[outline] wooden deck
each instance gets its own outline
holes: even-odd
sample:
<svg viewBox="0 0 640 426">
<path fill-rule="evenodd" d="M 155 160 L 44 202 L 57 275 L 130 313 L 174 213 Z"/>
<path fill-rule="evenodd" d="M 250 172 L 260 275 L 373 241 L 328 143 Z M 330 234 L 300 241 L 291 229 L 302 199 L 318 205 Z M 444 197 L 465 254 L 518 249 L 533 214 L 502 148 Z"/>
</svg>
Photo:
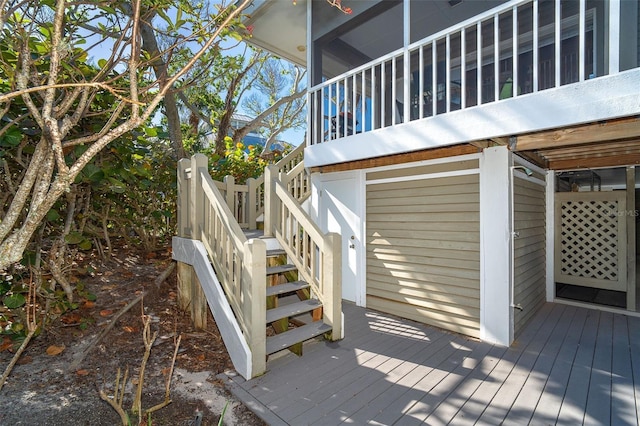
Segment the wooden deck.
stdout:
<svg viewBox="0 0 640 426">
<path fill-rule="evenodd" d="M 306 344 L 303 358 L 288 354 L 269 361 L 266 375 L 247 382 L 239 376 L 227 375 L 223 377 L 231 391 L 270 425 L 329 425 L 348 424 L 395 425 L 426 424 L 539 425 L 558 424 L 637 425 L 640 414 L 640 318 L 565 305 L 547 303 L 525 328 L 510 348 L 497 347 L 416 323 L 344 304 L 346 338 L 339 342 L 316 341 Z"/>
</svg>

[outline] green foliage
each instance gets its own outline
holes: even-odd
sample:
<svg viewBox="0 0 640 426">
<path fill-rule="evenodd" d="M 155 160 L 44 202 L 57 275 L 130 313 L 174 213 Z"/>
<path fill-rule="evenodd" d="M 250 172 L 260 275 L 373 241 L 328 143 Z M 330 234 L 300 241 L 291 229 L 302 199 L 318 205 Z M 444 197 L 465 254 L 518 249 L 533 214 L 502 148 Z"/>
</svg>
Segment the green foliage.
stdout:
<svg viewBox="0 0 640 426">
<path fill-rule="evenodd" d="M 20 342 L 26 335 L 26 328 L 24 325 L 24 315 L 22 309 L 26 303 L 26 297 L 28 290 L 24 283 L 21 275 L 17 273 L 13 274 L 4 273 L 0 273 L 0 336 L 5 335 L 15 342 Z M 3 342 L 0 338 L 0 344 Z"/>
<path fill-rule="evenodd" d="M 262 152 L 262 147 L 254 145 L 245 146 L 242 142 L 235 142 L 229 137 L 225 137 L 226 148 L 225 157 L 220 157 L 210 153 L 210 174 L 214 180 L 222 181 L 226 175 L 230 175 L 234 177 L 237 184 L 244 184 L 248 178 L 256 178 L 263 174 L 265 167 L 270 163 L 260 156 Z"/>
</svg>

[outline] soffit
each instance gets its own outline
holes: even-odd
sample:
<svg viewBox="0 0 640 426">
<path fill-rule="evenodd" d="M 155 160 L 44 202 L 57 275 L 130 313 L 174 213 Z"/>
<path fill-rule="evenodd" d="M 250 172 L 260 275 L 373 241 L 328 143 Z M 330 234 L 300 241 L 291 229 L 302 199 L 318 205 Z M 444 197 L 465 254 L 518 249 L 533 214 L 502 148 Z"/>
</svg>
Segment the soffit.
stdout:
<svg viewBox="0 0 640 426">
<path fill-rule="evenodd" d="M 594 123 L 562 129 L 553 130 L 526 135 L 519 135 L 511 140 L 510 144 L 511 150 L 545 168 L 555 170 L 588 169 L 640 164 L 640 117 L 628 117 L 622 119 L 610 120 L 606 122 Z"/>
</svg>

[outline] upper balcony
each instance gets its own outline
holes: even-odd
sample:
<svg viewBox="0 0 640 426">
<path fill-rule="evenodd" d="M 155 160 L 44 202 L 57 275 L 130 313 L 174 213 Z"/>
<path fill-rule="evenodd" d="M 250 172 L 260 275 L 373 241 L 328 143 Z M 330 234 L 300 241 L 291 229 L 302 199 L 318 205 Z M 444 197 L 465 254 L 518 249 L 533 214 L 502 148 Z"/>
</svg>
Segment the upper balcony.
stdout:
<svg viewBox="0 0 640 426">
<path fill-rule="evenodd" d="M 496 138 L 640 114 L 640 32 L 638 27 L 640 8 L 637 1 L 613 0 L 522 0 L 500 1 L 434 0 L 401 0 L 344 2 L 355 10 L 352 15 L 342 15 L 324 2 L 307 2 L 307 61 L 310 71 L 306 165 L 315 166 L 350 161 L 472 141 Z"/>
</svg>

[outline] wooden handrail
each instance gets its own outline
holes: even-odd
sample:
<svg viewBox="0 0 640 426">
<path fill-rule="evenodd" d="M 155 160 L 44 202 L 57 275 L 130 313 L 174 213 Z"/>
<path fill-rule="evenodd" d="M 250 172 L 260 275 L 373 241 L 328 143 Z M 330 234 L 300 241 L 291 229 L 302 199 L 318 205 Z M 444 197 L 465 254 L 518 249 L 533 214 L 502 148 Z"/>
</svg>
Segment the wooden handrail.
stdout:
<svg viewBox="0 0 640 426">
<path fill-rule="evenodd" d="M 313 296 L 322 302 L 324 310 L 323 321 L 333 328 L 332 339 L 342 339 L 341 306 L 341 251 L 340 236 L 336 234 L 324 234 L 302 207 L 286 183 L 280 180 L 285 173 L 279 173 L 276 167 L 272 166 L 265 169 L 265 195 L 266 199 L 265 222 L 265 234 L 269 233 L 275 237 L 287 254 L 289 262 L 295 265 L 301 278 L 309 283 Z"/>
<path fill-rule="evenodd" d="M 229 193 L 235 192 L 233 180 L 226 180 L 227 197 L 222 194 L 217 184 L 208 173 L 206 157 L 200 153 L 191 157 L 190 168 L 185 161 L 181 160 L 178 171 L 179 201 L 179 231 L 183 237 L 188 237 L 202 242 L 213 265 L 217 277 L 225 293 L 246 341 L 251 349 L 253 370 L 257 374 L 264 372 L 266 351 L 264 336 L 266 322 L 266 244 L 259 240 L 248 241 L 229 206 Z"/>
</svg>

